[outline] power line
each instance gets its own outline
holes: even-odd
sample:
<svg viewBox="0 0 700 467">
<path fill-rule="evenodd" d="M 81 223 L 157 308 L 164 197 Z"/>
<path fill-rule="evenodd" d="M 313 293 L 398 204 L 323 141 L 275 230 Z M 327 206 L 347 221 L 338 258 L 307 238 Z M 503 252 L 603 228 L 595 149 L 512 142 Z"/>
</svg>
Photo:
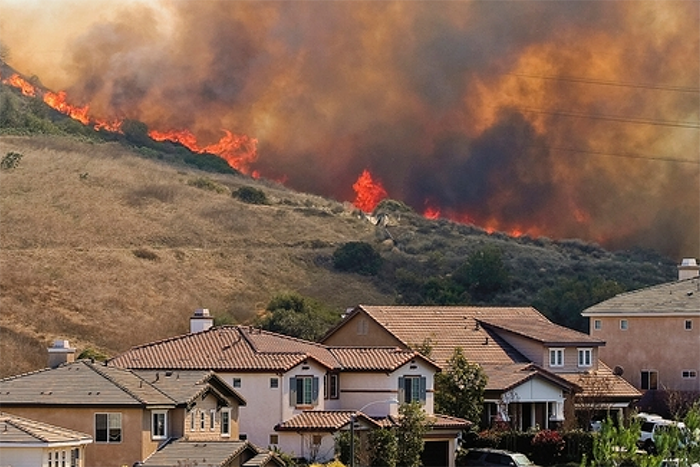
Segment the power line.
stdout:
<svg viewBox="0 0 700 467">
<path fill-rule="evenodd" d="M 573 148 L 537 146 L 530 146 L 530 147 L 555 151 L 560 151 L 575 152 L 587 154 L 618 157 L 666 162 L 683 163 L 698 165 L 700 165 L 700 157 L 698 160 L 680 159 L 662 156 L 652 155 L 630 154 L 614 153 L 599 151 L 585 150 Z"/>
<path fill-rule="evenodd" d="M 631 123 L 651 125 L 683 128 L 700 129 L 700 123 L 696 122 L 679 122 L 656 120 L 636 118 L 604 115 L 587 114 L 575 112 L 557 111 L 551 111 L 540 109 L 510 107 L 519 111 L 549 115 L 603 120 L 625 123 Z"/>
<path fill-rule="evenodd" d="M 548 80 L 562 81 L 610 86 L 621 87 L 662 90 L 687 93 L 700 94 L 700 88 L 696 87 L 692 87 L 665 85 L 660 85 L 648 83 L 641 83 L 625 82 L 588 78 L 584 78 L 568 76 L 552 76 L 518 73 L 507 73 L 507 75 L 529 78 Z"/>
</svg>

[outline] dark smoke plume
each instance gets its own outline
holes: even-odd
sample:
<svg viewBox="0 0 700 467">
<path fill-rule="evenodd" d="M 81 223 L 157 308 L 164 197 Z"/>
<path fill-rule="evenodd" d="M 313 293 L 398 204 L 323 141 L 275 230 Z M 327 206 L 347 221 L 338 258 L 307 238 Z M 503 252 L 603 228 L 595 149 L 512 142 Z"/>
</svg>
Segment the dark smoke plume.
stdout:
<svg viewBox="0 0 700 467">
<path fill-rule="evenodd" d="M 700 145 L 698 124 L 700 61 L 700 3 L 685 1 L 410 1 L 181 1 L 143 2 L 72 1 L 19 4 L 0 0 L 2 39 L 13 52 L 10 64 L 25 73 L 38 75 L 45 84 L 62 89 L 100 115 L 141 120 L 154 130 L 189 129 L 205 144 L 217 141 L 225 129 L 258 139 L 258 158 L 252 168 L 273 179 L 285 178 L 290 187 L 352 201 L 352 184 L 365 168 L 383 183 L 390 197 L 406 201 L 419 211 L 430 205 L 451 218 L 499 230 L 558 238 L 577 237 L 613 248 L 652 247 L 674 257 L 700 256 Z"/>
</svg>

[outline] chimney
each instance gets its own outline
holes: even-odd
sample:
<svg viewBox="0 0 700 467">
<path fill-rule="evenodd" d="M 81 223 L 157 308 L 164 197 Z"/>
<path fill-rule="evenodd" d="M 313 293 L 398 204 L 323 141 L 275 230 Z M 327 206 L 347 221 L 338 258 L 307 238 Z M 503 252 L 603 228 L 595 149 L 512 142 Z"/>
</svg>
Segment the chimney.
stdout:
<svg viewBox="0 0 700 467">
<path fill-rule="evenodd" d="M 681 280 L 687 279 L 700 276 L 700 267 L 697 263 L 695 258 L 684 258 L 681 263 L 681 264 L 677 266 L 678 270 L 678 279 Z"/>
<path fill-rule="evenodd" d="M 190 332 L 195 333 L 203 331 L 210 329 L 213 325 L 213 319 L 210 315 L 208 309 L 196 309 L 193 315 L 190 319 Z"/>
<path fill-rule="evenodd" d="M 51 368 L 55 368 L 64 363 L 69 363 L 75 361 L 76 348 L 70 348 L 68 340 L 55 340 L 52 347 L 48 347 L 48 366 Z"/>
</svg>

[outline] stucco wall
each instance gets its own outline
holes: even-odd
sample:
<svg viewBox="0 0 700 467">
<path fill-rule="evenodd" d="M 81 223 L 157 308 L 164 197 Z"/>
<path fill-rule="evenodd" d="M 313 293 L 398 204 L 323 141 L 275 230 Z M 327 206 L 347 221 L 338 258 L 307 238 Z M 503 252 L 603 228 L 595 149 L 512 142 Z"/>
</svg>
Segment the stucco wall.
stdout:
<svg viewBox="0 0 700 467">
<path fill-rule="evenodd" d="M 94 442 L 86 446 L 85 453 L 85 465 L 92 467 L 120 467 L 125 464 L 131 466 L 135 462 L 140 461 L 153 451 L 144 453 L 142 449 L 143 411 L 139 408 L 122 408 L 104 409 L 72 407 L 67 408 L 57 407 L 21 407 L 4 405 L 3 411 L 12 414 L 82 432 L 90 435 L 95 439 L 94 413 L 122 413 L 122 443 L 100 443 Z"/>
<path fill-rule="evenodd" d="M 641 370 L 658 370 L 659 390 L 663 387 L 673 390 L 700 391 L 700 318 L 696 316 L 665 316 L 651 317 L 617 316 L 609 317 L 591 316 L 590 321 L 590 334 L 594 337 L 607 341 L 605 347 L 601 348 L 599 355 L 601 360 L 611 367 L 620 366 L 624 369 L 623 377 L 637 388 L 641 390 Z M 682 379 L 682 370 L 694 370 L 699 375 L 694 379 Z M 626 319 L 628 323 L 628 330 L 620 330 L 620 319 Z M 692 330 L 685 330 L 685 320 L 692 320 Z M 594 320 L 601 320 L 601 330 L 594 329 Z"/>
<path fill-rule="evenodd" d="M 404 345 L 373 320 L 367 317 L 364 312 L 360 312 L 352 317 L 323 342 L 325 345 L 336 346 L 395 346 L 403 348 Z"/>
<path fill-rule="evenodd" d="M 33 448 L 10 448 L 0 447 L 0 466 L 25 467 L 29 467 L 46 466 L 46 459 L 45 452 L 41 447 Z M 71 455 L 69 451 L 67 455 Z"/>
</svg>

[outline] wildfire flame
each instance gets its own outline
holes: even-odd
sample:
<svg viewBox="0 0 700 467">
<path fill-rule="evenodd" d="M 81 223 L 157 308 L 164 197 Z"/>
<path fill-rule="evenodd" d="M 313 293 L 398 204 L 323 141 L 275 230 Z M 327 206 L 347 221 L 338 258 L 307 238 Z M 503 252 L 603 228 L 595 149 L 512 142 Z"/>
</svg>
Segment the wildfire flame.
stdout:
<svg viewBox="0 0 700 467">
<path fill-rule="evenodd" d="M 366 168 L 353 185 L 356 196 L 353 205 L 365 212 L 372 212 L 380 201 L 388 196 L 381 182 L 373 180 L 372 176 Z"/>
</svg>

